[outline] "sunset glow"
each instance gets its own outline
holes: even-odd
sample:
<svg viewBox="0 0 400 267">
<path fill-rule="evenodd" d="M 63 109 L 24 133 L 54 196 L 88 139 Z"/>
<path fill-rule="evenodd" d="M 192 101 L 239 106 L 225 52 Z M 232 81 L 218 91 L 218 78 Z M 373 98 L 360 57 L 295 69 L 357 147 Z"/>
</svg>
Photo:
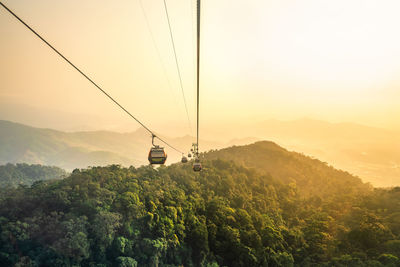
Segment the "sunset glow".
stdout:
<svg viewBox="0 0 400 267">
<path fill-rule="evenodd" d="M 400 100 L 400 36 L 396 33 L 400 25 L 400 3 L 396 1 L 321 1 L 317 0 L 297 1 L 203 1 L 202 81 L 202 116 L 206 121 L 203 126 L 223 120 L 261 120 L 265 118 L 292 119 L 307 117 L 337 122 L 350 121 L 381 127 L 399 129 Z M 167 75 L 164 74 L 138 1 L 121 1 L 117 4 L 106 1 L 34 1 L 18 0 L 7 3 L 70 58 L 132 111 L 156 128 L 161 128 L 166 121 L 189 133 L 187 126 L 162 3 L 155 0 L 143 2 Z M 0 14 L 0 55 L 2 59 L 0 93 L 2 102 L 68 113 L 82 113 L 99 117 L 99 124 L 87 119 L 79 123 L 96 128 L 120 126 L 125 129 L 133 129 L 138 126 L 130 124 L 126 117 L 30 33 L 2 10 Z M 194 82 L 193 5 L 190 1 L 170 0 L 169 4 L 183 79 L 192 120 L 195 115 Z"/>
</svg>

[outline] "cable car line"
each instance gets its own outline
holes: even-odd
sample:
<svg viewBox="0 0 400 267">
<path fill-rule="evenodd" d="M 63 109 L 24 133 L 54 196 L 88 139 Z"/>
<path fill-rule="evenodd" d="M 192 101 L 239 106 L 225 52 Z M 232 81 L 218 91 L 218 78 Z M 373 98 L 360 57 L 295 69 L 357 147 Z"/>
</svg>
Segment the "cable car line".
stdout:
<svg viewBox="0 0 400 267">
<path fill-rule="evenodd" d="M 196 173 L 202 170 L 202 166 L 199 157 L 199 109 L 200 101 L 199 103 L 200 87 L 200 35 L 201 9 L 201 0 L 197 0 L 197 67 L 196 71 L 197 77 L 196 81 L 197 101 L 197 127 L 196 142 L 197 143 L 193 144 L 193 148 L 195 155 L 195 160 L 193 164 L 193 169 Z"/>
<path fill-rule="evenodd" d="M 192 134 L 192 129 L 191 125 L 190 118 L 187 106 L 182 79 L 179 65 L 176 51 L 175 44 L 172 31 L 169 15 L 167 6 L 166 1 L 167 0 L 164 0 L 164 8 L 166 15 L 169 29 L 170 37 L 173 49 L 175 61 L 179 78 L 180 85 L 183 98 L 186 112 L 189 126 L 191 132 Z"/>
<path fill-rule="evenodd" d="M 196 27 L 194 15 L 194 13 L 198 13 L 197 12 L 194 7 L 193 0 L 191 0 L 191 25 L 192 23 L 191 31 L 192 47 L 191 56 L 192 54 L 193 76 L 193 87 L 196 88 L 196 58 L 195 60 L 196 55 L 195 30 L 194 28 Z"/>
<path fill-rule="evenodd" d="M 201 4 L 201 0 L 197 0 L 197 79 L 196 83 L 197 91 L 197 138 L 197 152 L 198 154 L 199 142 L 199 98 L 200 92 L 199 94 L 200 88 L 200 26 Z"/>
<path fill-rule="evenodd" d="M 163 143 L 176 151 L 180 153 L 184 153 L 168 143 L 161 138 L 154 134 L 154 132 L 152 131 L 145 125 L 120 104 L 104 90 L 98 85 L 82 71 L 68 59 L 60 52 L 55 48 L 40 35 L 26 23 L 12 11 L 6 6 L 1 2 L 0 1 L 0 5 L 10 13 L 33 33 L 47 45 L 55 52 L 75 69 L 90 82 L 105 95 L 125 112 L 151 134 L 153 139 L 156 138 L 160 140 Z"/>
<path fill-rule="evenodd" d="M 176 105 L 178 106 L 178 102 L 173 92 L 171 82 L 168 76 L 167 70 L 163 60 L 162 59 L 161 53 L 156 41 L 153 31 L 150 25 L 150 22 L 143 4 L 143 2 L 142 0 L 138 0 L 142 11 L 143 16 L 146 22 L 146 25 L 148 30 L 155 49 L 160 63 L 167 81 L 168 87 L 171 93 L 172 94 Z"/>
</svg>

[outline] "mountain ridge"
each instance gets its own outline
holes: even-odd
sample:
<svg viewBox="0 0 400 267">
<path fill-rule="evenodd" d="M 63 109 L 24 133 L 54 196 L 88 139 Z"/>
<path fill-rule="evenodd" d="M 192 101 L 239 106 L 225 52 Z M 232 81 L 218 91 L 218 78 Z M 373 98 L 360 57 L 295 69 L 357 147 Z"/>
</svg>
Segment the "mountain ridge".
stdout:
<svg viewBox="0 0 400 267">
<path fill-rule="evenodd" d="M 90 131 L 66 132 L 45 128 L 38 128 L 4 120 L 0 120 L 0 164 L 25 162 L 28 163 L 38 163 L 46 165 L 54 165 L 69 170 L 91 166 L 115 164 L 121 164 L 126 166 L 147 164 L 147 155 L 149 147 L 151 147 L 151 137 L 142 129 L 132 132 L 119 133 L 110 131 Z M 170 144 L 179 147 L 190 147 L 194 139 L 188 135 L 176 138 L 167 138 Z M 206 149 L 213 147 L 220 147 L 223 145 L 210 141 L 202 140 L 203 147 Z M 176 162 L 180 160 L 181 154 L 174 153 L 169 155 L 169 162 Z"/>
<path fill-rule="evenodd" d="M 364 182 L 358 177 L 345 171 L 337 169 L 327 163 L 300 153 L 287 150 L 273 142 L 269 141 L 261 141 L 243 146 L 234 146 L 204 153 L 202 155 L 205 159 L 210 160 L 224 159 L 233 161 L 233 162 L 246 168 L 250 168 L 258 170 L 261 174 L 268 175 L 285 184 L 294 183 L 301 193 L 306 196 L 327 196 L 345 192 L 352 193 L 351 190 L 369 191 L 372 187 L 370 184 Z"/>
<path fill-rule="evenodd" d="M 270 120 L 256 126 L 249 125 L 241 127 L 241 132 L 236 134 L 227 128 L 225 132 L 228 136 L 233 135 L 241 136 L 248 134 L 253 137 L 239 137 L 229 140 L 214 141 L 201 139 L 201 151 L 224 148 L 234 145 L 244 145 L 261 140 L 270 140 L 292 151 L 297 151 L 329 163 L 339 169 L 343 169 L 353 173 L 376 186 L 384 187 L 400 185 L 400 138 L 396 138 L 396 133 L 376 128 L 356 124 L 342 123 L 334 124 L 322 121 L 306 119 L 305 120 L 289 121 Z M 75 168 L 80 168 L 117 163 L 126 166 L 146 165 L 148 150 L 151 145 L 151 138 L 142 128 L 132 132 L 115 132 L 106 130 L 90 131 L 66 132 L 45 128 L 39 128 L 17 123 L 0 120 L 0 164 L 24 162 L 59 166 L 70 171 Z M 188 135 L 175 138 L 163 136 L 168 142 L 179 149 L 191 147 L 194 138 Z M 168 155 L 167 165 L 180 160 L 181 155 L 166 148 Z M 72 161 L 69 157 L 67 151 L 75 151 L 74 157 L 81 160 Z M 366 133 L 370 128 L 372 132 Z"/>
</svg>

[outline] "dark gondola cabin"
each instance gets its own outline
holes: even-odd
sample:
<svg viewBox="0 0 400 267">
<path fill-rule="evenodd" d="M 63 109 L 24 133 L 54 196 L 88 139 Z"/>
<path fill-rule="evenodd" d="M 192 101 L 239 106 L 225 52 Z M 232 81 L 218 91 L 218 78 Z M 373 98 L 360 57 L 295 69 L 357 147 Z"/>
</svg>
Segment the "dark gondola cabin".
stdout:
<svg viewBox="0 0 400 267">
<path fill-rule="evenodd" d="M 193 170 L 196 172 L 198 172 L 202 170 L 202 166 L 200 162 L 199 161 L 195 161 L 197 162 L 194 162 L 193 166 Z"/>
<path fill-rule="evenodd" d="M 155 146 L 151 148 L 151 149 L 148 156 L 148 161 L 149 159 L 150 164 L 158 164 L 162 165 L 165 164 L 167 158 L 167 154 L 165 152 L 163 147 Z"/>
<path fill-rule="evenodd" d="M 182 163 L 187 163 L 188 161 L 187 157 L 183 156 L 181 160 Z"/>
</svg>

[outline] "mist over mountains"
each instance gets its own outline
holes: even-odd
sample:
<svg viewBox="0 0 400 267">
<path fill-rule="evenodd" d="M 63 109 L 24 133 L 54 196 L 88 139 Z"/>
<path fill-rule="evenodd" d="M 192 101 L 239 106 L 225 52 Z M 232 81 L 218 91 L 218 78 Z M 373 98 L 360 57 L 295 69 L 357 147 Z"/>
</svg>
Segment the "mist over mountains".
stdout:
<svg viewBox="0 0 400 267">
<path fill-rule="evenodd" d="M 256 126 L 252 130 L 252 136 L 260 137 L 263 139 L 273 141 L 290 150 L 301 152 L 327 162 L 337 168 L 345 170 L 357 175 L 376 186 L 387 186 L 400 185 L 400 133 L 398 132 L 351 123 L 330 123 L 316 120 L 304 119 L 303 120 L 289 121 L 270 120 Z"/>
<path fill-rule="evenodd" d="M 41 129 L 7 121 L 0 121 L 0 164 L 26 162 L 24 163 L 58 166 L 67 170 L 71 170 L 77 168 L 85 168 L 89 166 L 99 166 L 111 164 L 120 164 L 126 166 L 132 166 L 148 165 L 147 158 L 148 150 L 151 146 L 151 139 L 148 133 L 141 129 L 134 132 L 126 133 L 120 133 L 105 131 L 98 131 L 76 132 L 69 133 L 48 129 Z M 193 140 L 190 136 L 184 136 L 179 138 L 168 138 L 171 144 L 182 149 L 190 147 Z M 168 162 L 172 163 L 178 161 L 181 155 L 173 151 L 169 151 Z M 217 143 L 202 140 L 203 149 L 208 149 L 222 146 Z"/>
<path fill-rule="evenodd" d="M 376 186 L 393 186 L 400 185 L 400 136 L 397 132 L 350 123 L 334 123 L 305 119 L 293 121 L 268 120 L 261 123 L 249 123 L 238 130 L 229 126 L 225 129 L 228 135 L 226 141 L 217 141 L 201 139 L 201 151 L 253 143 L 259 140 L 270 140 L 290 150 L 300 152 L 319 159 L 335 167 L 349 172 L 362 178 L 364 182 L 369 182 Z M 58 166 L 70 171 L 76 168 L 85 168 L 89 166 L 100 166 L 117 163 L 126 166 L 138 166 L 147 164 L 147 154 L 151 144 L 151 139 L 147 132 L 141 129 L 133 132 L 122 133 L 107 131 L 92 131 L 66 132 L 49 129 L 36 128 L 0 119 L 0 164 L 13 163 L 25 163 Z M 179 137 L 165 137 L 171 144 L 181 149 L 189 148 L 194 139 L 190 135 Z M 168 156 L 167 164 L 179 161 L 181 155 L 167 148 Z M 217 137 L 223 133 L 210 132 Z"/>
</svg>

